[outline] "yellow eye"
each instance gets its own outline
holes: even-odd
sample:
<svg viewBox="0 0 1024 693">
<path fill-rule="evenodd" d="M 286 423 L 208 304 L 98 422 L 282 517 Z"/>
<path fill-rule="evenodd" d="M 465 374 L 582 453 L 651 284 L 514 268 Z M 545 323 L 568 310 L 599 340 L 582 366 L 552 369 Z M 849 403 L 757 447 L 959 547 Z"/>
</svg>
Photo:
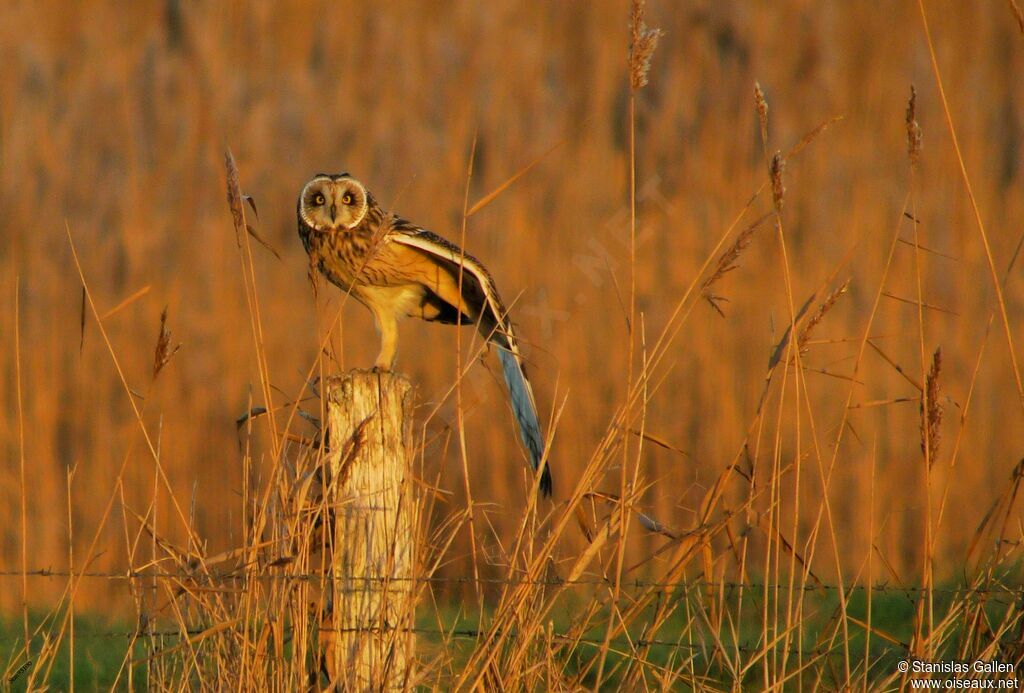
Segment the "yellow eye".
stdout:
<svg viewBox="0 0 1024 693">
<path fill-rule="evenodd" d="M 317 194 L 313 199 L 314 204 L 318 206 L 325 204 L 325 198 L 323 194 Z"/>
<path fill-rule="evenodd" d="M 352 204 L 352 203 L 354 199 L 352 194 L 350 193 L 346 193 L 342 198 L 342 202 L 347 205 Z"/>
</svg>

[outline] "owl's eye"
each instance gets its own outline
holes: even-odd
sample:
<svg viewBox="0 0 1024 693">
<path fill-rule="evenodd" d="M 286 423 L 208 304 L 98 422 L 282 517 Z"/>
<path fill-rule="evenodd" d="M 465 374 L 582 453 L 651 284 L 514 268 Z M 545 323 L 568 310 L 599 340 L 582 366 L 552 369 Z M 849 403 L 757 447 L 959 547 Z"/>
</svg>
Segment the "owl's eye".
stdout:
<svg viewBox="0 0 1024 693">
<path fill-rule="evenodd" d="M 323 194 L 317 194 L 313 199 L 313 203 L 318 206 L 324 205 L 326 201 Z"/>
<path fill-rule="evenodd" d="M 354 200 L 354 196 L 350 193 L 345 193 L 342 199 L 343 204 L 350 205 Z"/>
</svg>

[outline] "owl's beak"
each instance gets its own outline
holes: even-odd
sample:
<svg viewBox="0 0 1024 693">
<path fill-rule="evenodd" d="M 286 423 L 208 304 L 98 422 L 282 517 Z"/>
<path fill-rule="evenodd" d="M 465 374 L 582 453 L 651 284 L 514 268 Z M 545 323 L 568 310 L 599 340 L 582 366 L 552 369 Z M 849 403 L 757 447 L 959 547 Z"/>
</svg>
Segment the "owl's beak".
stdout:
<svg viewBox="0 0 1024 693">
<path fill-rule="evenodd" d="M 330 212 L 331 220 L 332 222 L 336 221 L 337 208 L 336 204 L 332 204 L 330 207 Z"/>
</svg>

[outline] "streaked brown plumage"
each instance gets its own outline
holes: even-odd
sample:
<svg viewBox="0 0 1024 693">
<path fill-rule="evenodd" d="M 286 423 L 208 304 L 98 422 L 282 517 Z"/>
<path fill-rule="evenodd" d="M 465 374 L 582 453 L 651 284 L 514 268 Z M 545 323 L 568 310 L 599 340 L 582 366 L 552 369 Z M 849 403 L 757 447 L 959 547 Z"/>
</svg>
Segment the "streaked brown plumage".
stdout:
<svg viewBox="0 0 1024 693">
<path fill-rule="evenodd" d="M 464 253 L 452 243 L 401 218 L 384 212 L 363 185 L 346 173 L 336 175 L 318 174 L 302 189 L 297 205 L 298 231 L 314 268 L 366 306 L 373 314 L 381 336 L 381 350 L 376 360 L 376 368 L 390 371 L 397 355 L 398 321 L 408 316 L 449 324 L 474 324 L 486 339 L 497 346 L 518 427 L 534 468 L 541 466 L 544 448 L 533 395 L 512 327 L 490 274 L 478 260 Z M 539 486 L 546 495 L 551 493 L 551 476 L 545 464 Z"/>
</svg>

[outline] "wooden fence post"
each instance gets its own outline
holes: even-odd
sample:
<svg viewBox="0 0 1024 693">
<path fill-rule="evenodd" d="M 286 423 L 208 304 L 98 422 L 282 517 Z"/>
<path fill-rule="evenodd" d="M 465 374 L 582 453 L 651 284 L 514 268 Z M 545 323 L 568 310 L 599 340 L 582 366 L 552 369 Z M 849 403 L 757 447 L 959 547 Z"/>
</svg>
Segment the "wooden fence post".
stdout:
<svg viewBox="0 0 1024 693">
<path fill-rule="evenodd" d="M 331 680 L 339 690 L 392 690 L 406 688 L 409 684 L 414 656 L 414 590 L 415 546 L 418 508 L 412 482 L 412 429 L 413 401 L 411 384 L 404 377 L 389 373 L 354 371 L 327 382 L 331 480 L 327 501 L 334 515 L 330 624 L 323 635 L 325 663 Z"/>
</svg>

